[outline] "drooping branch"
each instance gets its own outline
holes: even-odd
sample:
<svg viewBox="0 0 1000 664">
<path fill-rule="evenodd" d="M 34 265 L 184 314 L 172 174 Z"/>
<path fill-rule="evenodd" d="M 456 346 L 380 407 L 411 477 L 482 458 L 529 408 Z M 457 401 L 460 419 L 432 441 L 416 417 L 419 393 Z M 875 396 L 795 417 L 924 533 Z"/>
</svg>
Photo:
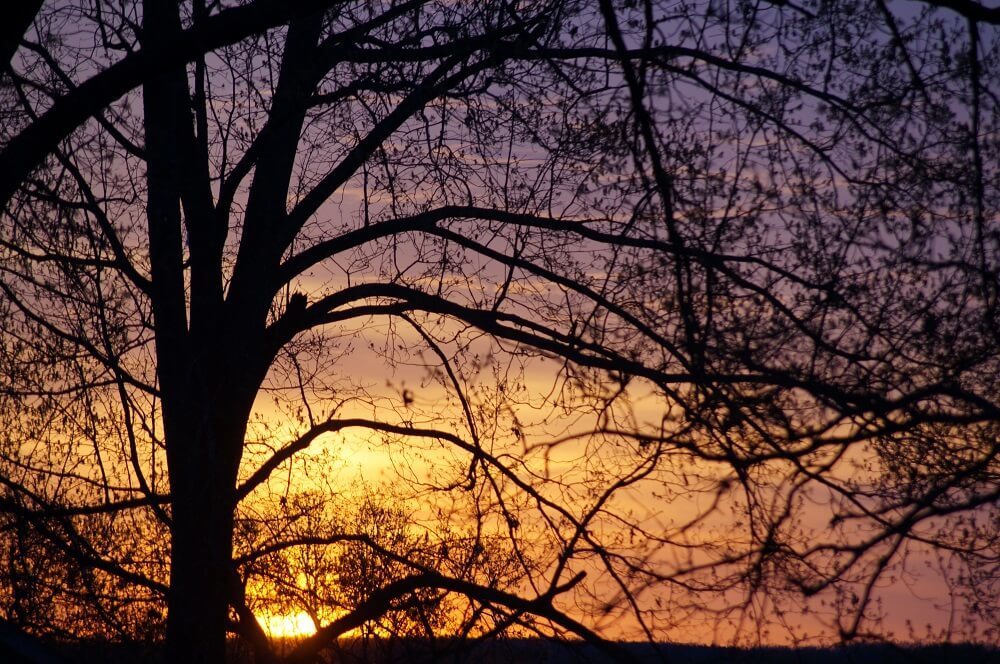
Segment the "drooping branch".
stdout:
<svg viewBox="0 0 1000 664">
<path fill-rule="evenodd" d="M 433 588 L 461 594 L 476 602 L 499 605 L 523 613 L 532 614 L 549 621 L 600 649 L 615 661 L 624 662 L 634 662 L 633 658 L 624 647 L 604 639 L 585 626 L 554 607 L 553 602 L 558 596 L 570 590 L 582 581 L 585 575 L 581 572 L 565 583 L 554 587 L 545 593 L 532 599 L 527 599 L 490 587 L 433 573 L 421 573 L 395 581 L 374 593 L 355 610 L 323 627 L 297 647 L 285 659 L 286 664 L 298 664 L 310 661 L 321 651 L 343 634 L 381 616 L 391 609 L 395 601 L 420 589 Z"/>
<path fill-rule="evenodd" d="M 868 412 L 884 418 L 894 413 L 906 413 L 914 421 L 981 421 L 1000 409 L 985 398 L 948 381 L 930 384 L 900 395 L 887 395 L 871 389 L 845 389 L 834 384 L 775 367 L 761 367 L 754 371 L 734 372 L 706 370 L 702 372 L 675 371 L 666 366 L 652 366 L 608 347 L 511 313 L 493 312 L 463 305 L 443 297 L 398 284 L 386 283 L 372 283 L 349 287 L 321 299 L 307 309 L 294 328 L 276 324 L 270 331 L 270 343 L 277 350 L 299 331 L 324 324 L 331 320 L 342 320 L 335 310 L 356 301 L 371 299 L 391 299 L 408 303 L 409 309 L 446 315 L 474 326 L 498 338 L 520 343 L 583 366 L 642 377 L 669 392 L 671 385 L 728 385 L 767 386 L 802 390 L 819 398 L 837 409 L 840 418 L 850 419 Z M 923 412 L 918 409 L 919 404 L 935 397 L 950 397 L 974 406 L 976 410 L 967 414 Z M 885 429 L 891 430 L 906 423 L 885 421 Z"/>
</svg>

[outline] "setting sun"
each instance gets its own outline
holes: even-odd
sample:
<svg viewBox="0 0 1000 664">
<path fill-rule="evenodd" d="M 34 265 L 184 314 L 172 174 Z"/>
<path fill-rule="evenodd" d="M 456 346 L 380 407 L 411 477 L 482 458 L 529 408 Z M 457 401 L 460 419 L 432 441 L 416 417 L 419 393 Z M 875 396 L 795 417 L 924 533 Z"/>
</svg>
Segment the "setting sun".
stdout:
<svg viewBox="0 0 1000 664">
<path fill-rule="evenodd" d="M 303 612 L 282 615 L 260 616 L 257 619 L 264 631 L 272 638 L 293 638 L 309 636 L 316 633 L 316 627 L 311 617 Z"/>
</svg>

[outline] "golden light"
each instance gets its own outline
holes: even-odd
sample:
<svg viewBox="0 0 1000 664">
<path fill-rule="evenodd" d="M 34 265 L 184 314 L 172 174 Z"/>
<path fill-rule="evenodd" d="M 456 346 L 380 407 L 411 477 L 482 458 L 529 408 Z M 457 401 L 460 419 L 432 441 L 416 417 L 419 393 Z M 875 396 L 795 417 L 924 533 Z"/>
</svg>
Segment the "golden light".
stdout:
<svg viewBox="0 0 1000 664">
<path fill-rule="evenodd" d="M 311 617 L 304 612 L 290 613 L 292 614 L 258 616 L 257 620 L 265 632 L 272 638 L 297 638 L 309 636 L 316 633 L 316 626 Z"/>
</svg>

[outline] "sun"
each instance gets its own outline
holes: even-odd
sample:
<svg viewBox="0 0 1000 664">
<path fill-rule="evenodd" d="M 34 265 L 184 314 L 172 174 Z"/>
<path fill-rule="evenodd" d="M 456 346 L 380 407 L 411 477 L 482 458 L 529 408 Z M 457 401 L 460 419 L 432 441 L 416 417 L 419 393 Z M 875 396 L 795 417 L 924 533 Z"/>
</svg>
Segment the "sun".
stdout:
<svg viewBox="0 0 1000 664">
<path fill-rule="evenodd" d="M 309 636 L 316 633 L 316 625 L 310 616 L 302 611 L 288 614 L 258 616 L 257 619 L 263 630 L 272 638 L 296 638 Z"/>
</svg>

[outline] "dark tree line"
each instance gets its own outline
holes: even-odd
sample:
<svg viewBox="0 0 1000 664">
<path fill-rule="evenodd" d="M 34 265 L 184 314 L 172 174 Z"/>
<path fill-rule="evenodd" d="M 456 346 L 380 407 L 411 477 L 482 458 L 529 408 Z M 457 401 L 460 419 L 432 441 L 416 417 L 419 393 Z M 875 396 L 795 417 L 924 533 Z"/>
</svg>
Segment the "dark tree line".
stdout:
<svg viewBox="0 0 1000 664">
<path fill-rule="evenodd" d="M 830 626 L 847 639 L 878 630 L 878 589 L 916 562 L 939 562 L 968 635 L 995 639 L 998 578 L 1000 280 L 998 10 L 973 2 L 681 2 L 582 0 L 443 2 L 66 0 L 16 5 L 0 29 L 4 69 L 0 83 L 0 351 L 2 616 L 26 628 L 68 638 L 165 639 L 169 661 L 223 662 L 229 633 L 265 661 L 309 661 L 354 628 L 443 639 L 530 633 L 604 641 L 610 616 L 655 639 L 709 619 L 733 632 L 786 619 L 813 597 L 828 598 Z M 395 505 L 378 506 L 335 481 L 330 456 L 361 435 L 394 464 Z M 270 606 L 309 610 L 321 629 L 289 655 L 276 654 L 253 614 Z M 412 381 L 384 389 L 387 375 Z"/>
</svg>

